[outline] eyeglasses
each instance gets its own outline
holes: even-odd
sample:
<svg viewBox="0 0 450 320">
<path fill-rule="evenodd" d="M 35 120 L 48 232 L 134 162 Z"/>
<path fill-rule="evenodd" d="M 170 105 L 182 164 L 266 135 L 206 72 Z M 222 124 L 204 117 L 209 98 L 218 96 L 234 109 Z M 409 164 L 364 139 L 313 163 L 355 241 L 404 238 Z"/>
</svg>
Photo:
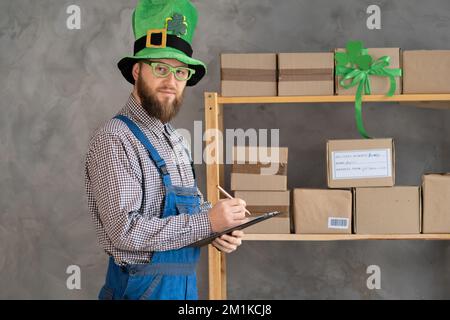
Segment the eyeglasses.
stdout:
<svg viewBox="0 0 450 320">
<path fill-rule="evenodd" d="M 161 62 L 149 61 L 143 60 L 144 63 L 152 67 L 152 72 L 155 77 L 163 78 L 167 77 L 171 73 L 173 73 L 176 79 L 180 81 L 186 81 L 190 79 L 195 72 L 195 70 L 187 67 L 174 67 L 170 65 Z"/>
</svg>

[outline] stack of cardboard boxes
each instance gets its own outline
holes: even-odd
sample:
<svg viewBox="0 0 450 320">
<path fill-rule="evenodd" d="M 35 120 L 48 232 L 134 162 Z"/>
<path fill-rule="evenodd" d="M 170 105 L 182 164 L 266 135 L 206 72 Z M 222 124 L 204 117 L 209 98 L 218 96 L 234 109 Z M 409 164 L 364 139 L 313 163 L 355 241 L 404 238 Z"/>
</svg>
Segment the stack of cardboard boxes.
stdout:
<svg viewBox="0 0 450 320">
<path fill-rule="evenodd" d="M 339 84 L 340 76 L 335 76 L 335 63 L 334 56 L 336 52 L 344 52 L 343 48 L 337 48 L 328 52 L 278 53 L 227 53 L 221 54 L 221 96 L 288 96 L 321 95 L 355 95 L 357 86 L 346 89 Z M 390 59 L 388 68 L 402 68 L 402 77 L 395 77 L 396 89 L 394 94 L 441 93 L 450 93 L 450 50 L 407 50 L 403 51 L 399 48 L 367 48 L 368 53 L 374 61 L 386 55 Z M 389 90 L 391 84 L 387 77 L 370 76 L 371 94 L 385 95 Z"/>
<path fill-rule="evenodd" d="M 296 233 L 352 233 L 352 218 L 354 231 L 358 234 L 410 234 L 421 233 L 421 205 L 420 188 L 415 186 L 395 187 L 395 154 L 394 143 L 392 139 L 365 139 L 363 140 L 332 140 L 327 142 L 327 173 L 328 187 L 336 190 L 318 190 L 298 189 L 294 190 L 294 220 Z"/>
<path fill-rule="evenodd" d="M 251 212 L 253 216 L 257 216 L 267 212 L 276 211 L 282 212 L 281 215 L 250 227 L 246 229 L 246 233 L 272 233 L 277 234 L 290 233 L 290 193 L 287 188 L 287 170 L 288 148 L 242 147 L 234 147 L 232 157 L 233 163 L 231 177 L 231 188 L 234 192 L 234 196 L 245 200 L 247 205 L 246 208 Z"/>
<path fill-rule="evenodd" d="M 395 187 L 395 149 L 393 139 L 365 139 L 363 140 L 333 140 L 327 142 L 327 167 L 328 187 L 333 188 L 353 188 L 354 197 L 353 204 L 354 231 L 358 234 L 410 234 L 421 233 L 421 211 L 420 188 L 416 186 Z"/>
<path fill-rule="evenodd" d="M 330 233 L 389 234 L 450 233 L 450 174 L 428 174 L 423 176 L 422 188 L 415 186 L 395 186 L 395 154 L 393 139 L 369 139 L 365 140 L 332 140 L 327 142 L 327 175 L 328 189 L 294 189 L 293 194 L 293 217 L 296 233 Z M 221 84 L 223 96 L 250 96 L 355 95 L 356 87 L 345 89 L 339 83 L 340 77 L 335 75 L 335 53 L 345 50 L 338 48 L 334 52 L 306 53 L 221 54 Z M 385 55 L 389 57 L 389 68 L 402 68 L 402 77 L 395 77 L 396 89 L 394 94 L 441 93 L 450 93 L 450 50 L 428 50 L 402 51 L 398 48 L 368 48 L 368 53 L 375 61 Z M 285 211 L 288 220 L 289 196 L 287 189 L 287 149 L 279 148 L 278 171 L 271 174 L 263 174 L 260 159 L 253 163 L 248 162 L 240 163 L 235 159 L 230 185 L 236 196 L 247 201 L 247 208 L 255 214 L 276 210 Z M 252 233 L 289 233 L 286 220 L 272 218 L 245 231 Z M 387 77 L 370 76 L 371 93 L 383 95 L 389 91 L 390 83 Z M 437 103 L 416 103 L 417 106 L 435 107 Z"/>
<path fill-rule="evenodd" d="M 283 216 L 273 218 L 246 229 L 246 233 L 289 233 L 293 228 L 297 234 L 333 234 L 337 233 L 348 234 L 407 234 L 432 233 L 450 233 L 450 173 L 428 174 L 422 176 L 422 188 L 415 186 L 395 186 L 395 148 L 393 139 L 364 139 L 362 140 L 331 140 L 327 142 L 326 156 L 327 162 L 327 182 L 329 189 L 312 189 L 298 188 L 293 190 L 293 218 L 290 223 L 289 206 L 289 192 L 287 188 L 287 148 L 234 148 L 233 153 L 233 164 L 231 178 L 231 187 L 235 192 L 235 197 L 244 199 L 247 203 L 247 208 L 254 216 L 271 211 L 283 211 Z"/>
</svg>

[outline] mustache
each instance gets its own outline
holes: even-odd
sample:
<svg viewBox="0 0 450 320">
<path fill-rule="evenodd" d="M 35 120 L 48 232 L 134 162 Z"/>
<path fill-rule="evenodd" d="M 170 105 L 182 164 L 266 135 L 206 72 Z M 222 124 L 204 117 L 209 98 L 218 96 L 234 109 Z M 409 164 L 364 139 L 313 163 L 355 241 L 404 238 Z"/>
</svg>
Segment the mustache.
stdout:
<svg viewBox="0 0 450 320">
<path fill-rule="evenodd" d="M 161 87 L 156 90 L 171 91 L 175 93 L 177 92 L 177 91 L 175 87 Z"/>
</svg>

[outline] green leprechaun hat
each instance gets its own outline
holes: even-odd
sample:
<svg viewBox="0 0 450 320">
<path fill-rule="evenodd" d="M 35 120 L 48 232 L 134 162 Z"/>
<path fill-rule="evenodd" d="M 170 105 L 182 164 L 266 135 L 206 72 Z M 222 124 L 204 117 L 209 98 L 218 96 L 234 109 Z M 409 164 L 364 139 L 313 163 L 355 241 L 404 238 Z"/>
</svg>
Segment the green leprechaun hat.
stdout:
<svg viewBox="0 0 450 320">
<path fill-rule="evenodd" d="M 175 59 L 186 64 L 196 72 L 193 75 L 187 82 L 186 86 L 194 86 L 206 73 L 206 67 L 204 63 L 191 57 L 193 52 L 191 45 L 197 23 L 197 10 L 189 0 L 139 0 L 132 17 L 133 23 L 133 31 L 136 40 L 134 46 L 134 56 L 128 56 L 119 61 L 118 67 L 128 82 L 134 85 L 134 79 L 132 75 L 132 67 L 139 59 Z"/>
</svg>

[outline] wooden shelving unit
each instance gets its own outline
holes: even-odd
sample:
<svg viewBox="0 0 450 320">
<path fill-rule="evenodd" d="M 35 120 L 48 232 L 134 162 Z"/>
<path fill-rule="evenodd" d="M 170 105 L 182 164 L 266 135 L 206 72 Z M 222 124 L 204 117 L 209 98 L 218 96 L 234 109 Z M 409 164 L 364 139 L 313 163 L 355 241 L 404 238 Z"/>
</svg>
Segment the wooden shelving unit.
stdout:
<svg viewBox="0 0 450 320">
<path fill-rule="evenodd" d="M 215 92 L 206 92 L 204 96 L 205 100 L 205 130 L 212 129 L 217 129 L 223 132 L 223 104 L 251 104 L 316 103 L 334 103 L 355 102 L 355 96 L 304 96 L 274 97 L 221 97 Z M 334 234 L 301 235 L 295 234 L 246 234 L 243 241 L 333 241 L 356 240 L 450 240 L 450 234 L 404 234 L 388 235 L 384 234 L 374 235 L 366 235 L 354 234 L 350 235 Z M 208 245 L 209 286 L 209 299 L 226 299 L 226 256 L 210 245 Z M 205 143 L 212 145 L 218 154 L 213 155 L 218 161 L 212 163 L 211 159 L 205 159 L 207 164 L 207 199 L 214 205 L 220 198 L 216 185 L 223 185 L 224 178 L 223 161 L 220 161 L 223 157 L 220 141 L 210 136 Z M 450 94 L 405 94 L 388 97 L 381 95 L 367 95 L 363 97 L 363 101 L 368 102 L 416 102 L 420 103 L 441 102 L 449 102 L 445 107 L 450 107 Z M 442 105 L 435 107 L 441 109 Z M 428 107 L 434 107 L 430 103 Z"/>
</svg>

